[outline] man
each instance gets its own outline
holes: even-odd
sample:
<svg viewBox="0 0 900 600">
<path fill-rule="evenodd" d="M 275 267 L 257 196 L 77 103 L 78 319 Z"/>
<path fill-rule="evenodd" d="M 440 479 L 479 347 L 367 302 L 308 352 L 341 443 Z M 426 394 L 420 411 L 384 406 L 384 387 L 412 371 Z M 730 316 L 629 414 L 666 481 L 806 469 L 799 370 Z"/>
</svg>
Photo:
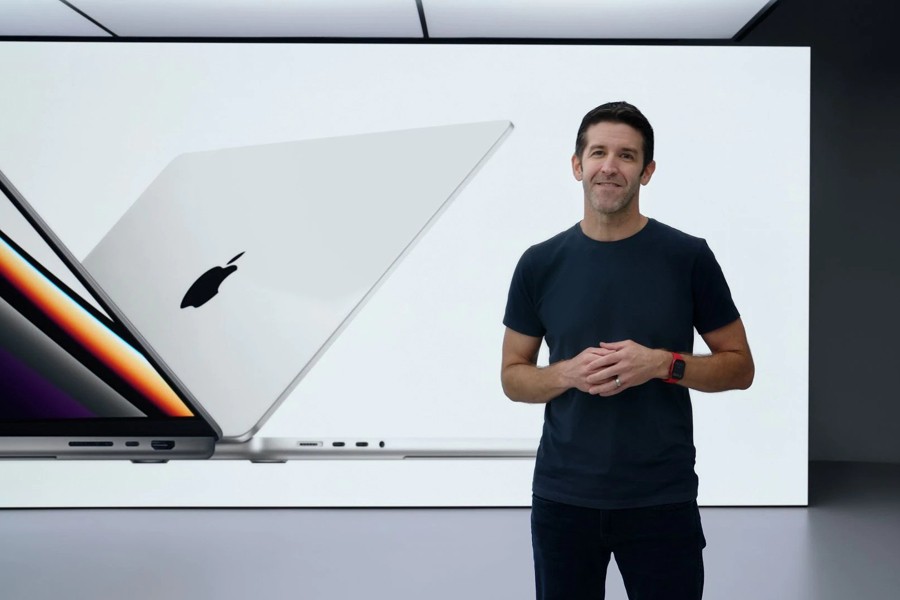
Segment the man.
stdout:
<svg viewBox="0 0 900 600">
<path fill-rule="evenodd" d="M 603 599 L 608 561 L 614 554 L 630 600 L 701 599 L 703 584 L 702 550 L 705 544 L 698 507 L 689 388 L 710 392 L 750 387 L 755 371 L 744 328 L 720 268 L 706 242 L 641 215 L 639 208 L 640 187 L 649 183 L 655 170 L 652 126 L 637 108 L 623 101 L 601 105 L 585 115 L 578 132 L 572 169 L 584 192 L 584 219 L 573 227 L 526 250 L 515 269 L 506 310 L 501 379 L 505 393 L 514 401 L 546 404 L 544 428 L 533 480 L 532 536 L 538 600 Z M 707 356 L 691 355 L 695 327 L 713 353 Z M 536 360 L 542 338 L 550 349 L 550 366 L 538 368 Z"/>
</svg>

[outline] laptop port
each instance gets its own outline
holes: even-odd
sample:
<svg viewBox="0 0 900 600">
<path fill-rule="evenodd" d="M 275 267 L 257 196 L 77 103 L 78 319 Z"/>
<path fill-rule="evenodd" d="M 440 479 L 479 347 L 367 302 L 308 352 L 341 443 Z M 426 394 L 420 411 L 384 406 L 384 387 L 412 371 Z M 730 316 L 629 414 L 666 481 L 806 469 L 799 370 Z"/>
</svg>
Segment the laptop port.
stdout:
<svg viewBox="0 0 900 600">
<path fill-rule="evenodd" d="M 71 447 L 109 447 L 113 446 L 113 441 L 70 441 L 68 445 Z"/>
<path fill-rule="evenodd" d="M 345 442 L 340 441 L 336 441 L 331 444 L 335 447 L 343 447 L 345 446 Z"/>
<path fill-rule="evenodd" d="M 320 447 L 322 444 L 322 442 L 314 441 L 299 441 L 297 446 L 304 447 Z"/>
<path fill-rule="evenodd" d="M 364 442 L 364 441 L 362 442 L 356 442 L 356 447 L 366 447 L 368 446 L 368 442 Z"/>
<path fill-rule="evenodd" d="M 175 442 L 171 440 L 152 440 L 151 445 L 152 449 L 157 450 L 172 450 L 175 446 Z"/>
</svg>

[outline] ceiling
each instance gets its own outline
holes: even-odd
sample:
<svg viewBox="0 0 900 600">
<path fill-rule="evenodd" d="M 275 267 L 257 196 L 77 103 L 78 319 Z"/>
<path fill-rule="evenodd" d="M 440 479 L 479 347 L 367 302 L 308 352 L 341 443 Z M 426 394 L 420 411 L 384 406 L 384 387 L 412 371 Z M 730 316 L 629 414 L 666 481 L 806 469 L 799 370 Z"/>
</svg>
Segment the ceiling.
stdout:
<svg viewBox="0 0 900 600">
<path fill-rule="evenodd" d="M 488 38 L 495 39 L 724 40 L 737 38 L 776 5 L 778 0 L 126 0 L 0 0 L 0 38 L 86 37 L 109 38 L 381 38 L 435 39 Z"/>
</svg>

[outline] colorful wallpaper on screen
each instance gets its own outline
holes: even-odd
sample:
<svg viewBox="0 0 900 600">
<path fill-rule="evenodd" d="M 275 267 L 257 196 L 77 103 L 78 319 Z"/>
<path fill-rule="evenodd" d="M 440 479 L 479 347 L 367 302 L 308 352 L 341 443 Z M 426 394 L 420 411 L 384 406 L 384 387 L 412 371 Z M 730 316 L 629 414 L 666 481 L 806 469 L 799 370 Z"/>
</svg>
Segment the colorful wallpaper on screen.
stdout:
<svg viewBox="0 0 900 600">
<path fill-rule="evenodd" d="M 33 309 L 59 329 L 89 356 L 114 373 L 149 402 L 164 415 L 176 417 L 192 417 L 193 413 L 142 355 L 80 305 L 37 269 L 18 251 L 0 237 L 0 276 L 5 284 L 22 296 Z M 51 395 L 46 396 L 47 402 L 62 407 L 59 397 Z M 16 367 L 9 359 L 4 363 L 10 374 Z M 70 413 L 74 419 L 82 415 L 76 411 Z"/>
</svg>

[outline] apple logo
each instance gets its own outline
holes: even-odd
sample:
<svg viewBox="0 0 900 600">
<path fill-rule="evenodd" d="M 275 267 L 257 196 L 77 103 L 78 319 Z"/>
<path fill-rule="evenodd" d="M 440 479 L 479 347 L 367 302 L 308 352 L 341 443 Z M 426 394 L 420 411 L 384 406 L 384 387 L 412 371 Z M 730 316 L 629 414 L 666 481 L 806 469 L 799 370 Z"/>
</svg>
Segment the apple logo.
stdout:
<svg viewBox="0 0 900 600">
<path fill-rule="evenodd" d="M 203 273 L 191 286 L 186 293 L 181 304 L 182 310 L 188 306 L 199 307 L 206 303 L 218 293 L 220 284 L 229 276 L 239 268 L 232 264 L 242 256 L 245 252 L 242 252 L 229 261 L 225 267 L 216 266 Z"/>
</svg>

